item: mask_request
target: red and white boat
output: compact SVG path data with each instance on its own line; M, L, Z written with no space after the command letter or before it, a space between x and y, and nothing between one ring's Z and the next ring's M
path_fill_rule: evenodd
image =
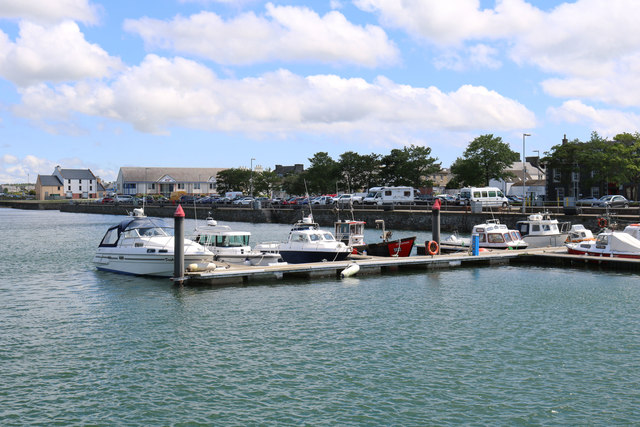
M407 237L393 240L389 240L391 236L391 231L385 231L384 220L376 220L376 225L382 227L382 241L377 243L372 243L366 244L364 241L364 227L366 223L363 221L351 220L335 221L335 235L336 239L352 247L354 254L364 254L383 257L408 257L411 253L415 242L416 236Z
M623 232L607 230L599 234L595 241L588 241L566 244L567 248L569 254L580 255L585 255L603 257L612 257L640 259L640 241L629 232L634 231L633 226L628 226Z

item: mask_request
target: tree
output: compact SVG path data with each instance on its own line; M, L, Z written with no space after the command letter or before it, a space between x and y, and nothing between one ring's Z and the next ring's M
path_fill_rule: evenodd
M484 185L488 185L490 179L506 179L514 175L506 171L507 167L519 160L519 154L510 149L509 144L502 142L502 137L495 137L491 134L486 134L475 138L468 146L463 154L463 158L458 158L451 167L451 171L460 183L466 186Z
M380 156L375 154L367 155L361 155L352 151L342 153L338 162L338 167L342 176L342 183L349 192L357 192L361 190L367 190L375 176L379 173Z
M636 132L635 134L625 133L619 134L614 137L614 141L622 144L624 152L623 159L624 162L622 167L627 181L632 184L630 198L633 200L638 200L640 193L640 133Z
M381 180L388 185L399 186L412 186L417 188L429 185L430 181L426 177L431 174L441 170L441 163L436 163L437 159L430 156L432 148L428 147L411 145L402 149L392 149L389 155L383 157L381 160L382 167L380 175Z
M304 178L306 181L308 191L312 194L316 194L331 193L335 191L336 185L340 180L340 172L338 163L329 156L327 152L317 152L313 157L308 159L310 162L310 167L304 172ZM297 194L305 194L303 192Z
M275 172L270 170L267 170L260 173L254 172L253 183L254 191L259 194L267 194L271 197L272 192L278 189L282 185L282 180Z
M217 187L220 193L231 191L239 191L246 192L249 190L251 177L251 170L244 168L231 168L218 172L216 179L217 181Z

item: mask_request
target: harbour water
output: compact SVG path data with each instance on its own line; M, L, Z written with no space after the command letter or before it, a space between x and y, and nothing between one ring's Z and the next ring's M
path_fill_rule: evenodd
M640 277L635 274L593 270L502 266L349 278L269 282L245 287L174 287L169 280L138 278L96 271L90 260L107 227L121 220L114 216L0 209L0 326L0 425L348 425L640 425ZM237 224L231 226L252 231L254 241L284 239L288 226ZM380 232L370 231L367 238L375 241ZM427 233L419 233L418 241L429 240ZM196 223L188 219L186 230Z

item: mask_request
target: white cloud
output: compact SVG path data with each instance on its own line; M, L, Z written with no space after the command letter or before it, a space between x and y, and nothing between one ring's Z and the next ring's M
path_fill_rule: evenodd
M106 181L115 181L118 172L111 169L104 169L99 167L93 163L88 163L78 158L63 158L56 160L42 158L32 155L27 155L21 158L10 154L5 154L0 159L0 183L26 183L27 179L31 184L35 184L38 175L51 175L57 165L67 168L87 169L91 169L95 175Z
M61 85L52 89L43 85L23 89L23 105L14 110L20 115L34 120L65 119L70 116L61 115L60 111L112 118L130 123L141 131L159 133L176 126L217 131L266 132L288 133L297 131L330 132L374 131L390 125L427 130L511 129L532 128L535 124L535 117L527 108L515 101L483 87L466 85L453 92L445 93L434 87L421 88L397 84L382 76L371 83L359 78L344 78L334 75L298 76L286 70L266 73L258 77L239 79L221 79L201 64L180 57L172 60L149 54L141 64L123 73L110 85L83 83L75 86Z
M2 0L0 3L0 18L26 19L32 21L44 23L53 23L66 20L73 20L91 24L97 22L98 18L98 8L94 5L90 4L88 0Z
M478 0L436 1L407 0L402 2L394 0L356 0L354 4L363 10L379 14L381 23L385 26L402 29L412 36L430 43L443 51L435 58L435 66L460 71L474 66L500 67L498 44L506 43L506 54L518 64L533 64L545 72L566 76L547 80L543 84L545 91L552 96L588 99L624 106L640 106L640 94L633 79L640 69L640 33L637 29L637 19L640 14L640 3L636 0L580 0L562 3L550 10L544 11L522 0L496 0L495 8L482 9ZM483 41L470 49L466 44Z
M76 23L69 21L64 22L51 27L45 27L24 21L20 25L20 34L15 43L11 42L6 34L0 31L0 75L20 86L31 85L46 81L55 82L69 81L87 78L99 78L109 75L112 71L121 67L120 60L110 56L101 48L97 45L88 43Z
M139 34L149 49L159 48L173 50L182 54L194 55L224 64L244 65L267 61L290 61L357 64L369 67L398 62L399 51L380 27L370 25L358 26L351 23L340 12L332 11L321 17L315 12L305 7L275 6L269 3L266 7L266 16L258 16L251 12L245 13L225 22L219 15L209 12L202 12L186 18L179 16L168 22L149 18L125 21L125 30Z
M550 107L546 114L555 121L564 121L570 123L582 124L604 136L612 137L623 132L635 132L640 131L640 115L634 113L630 113L609 109L596 109L577 100L565 101L560 107Z

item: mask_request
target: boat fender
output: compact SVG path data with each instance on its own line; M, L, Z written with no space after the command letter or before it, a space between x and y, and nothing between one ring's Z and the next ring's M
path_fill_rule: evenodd
M358 264L354 263L352 263L349 267L345 268L341 273L341 278L344 278L352 276L359 272L360 268Z
M439 253L439 247L437 242L432 240L428 242L426 248L429 255L435 255Z
M187 268L188 271L193 272L211 271L216 269L216 264L212 263L191 263Z
M601 228L606 228L608 224L608 222L606 218L598 218L598 226Z

